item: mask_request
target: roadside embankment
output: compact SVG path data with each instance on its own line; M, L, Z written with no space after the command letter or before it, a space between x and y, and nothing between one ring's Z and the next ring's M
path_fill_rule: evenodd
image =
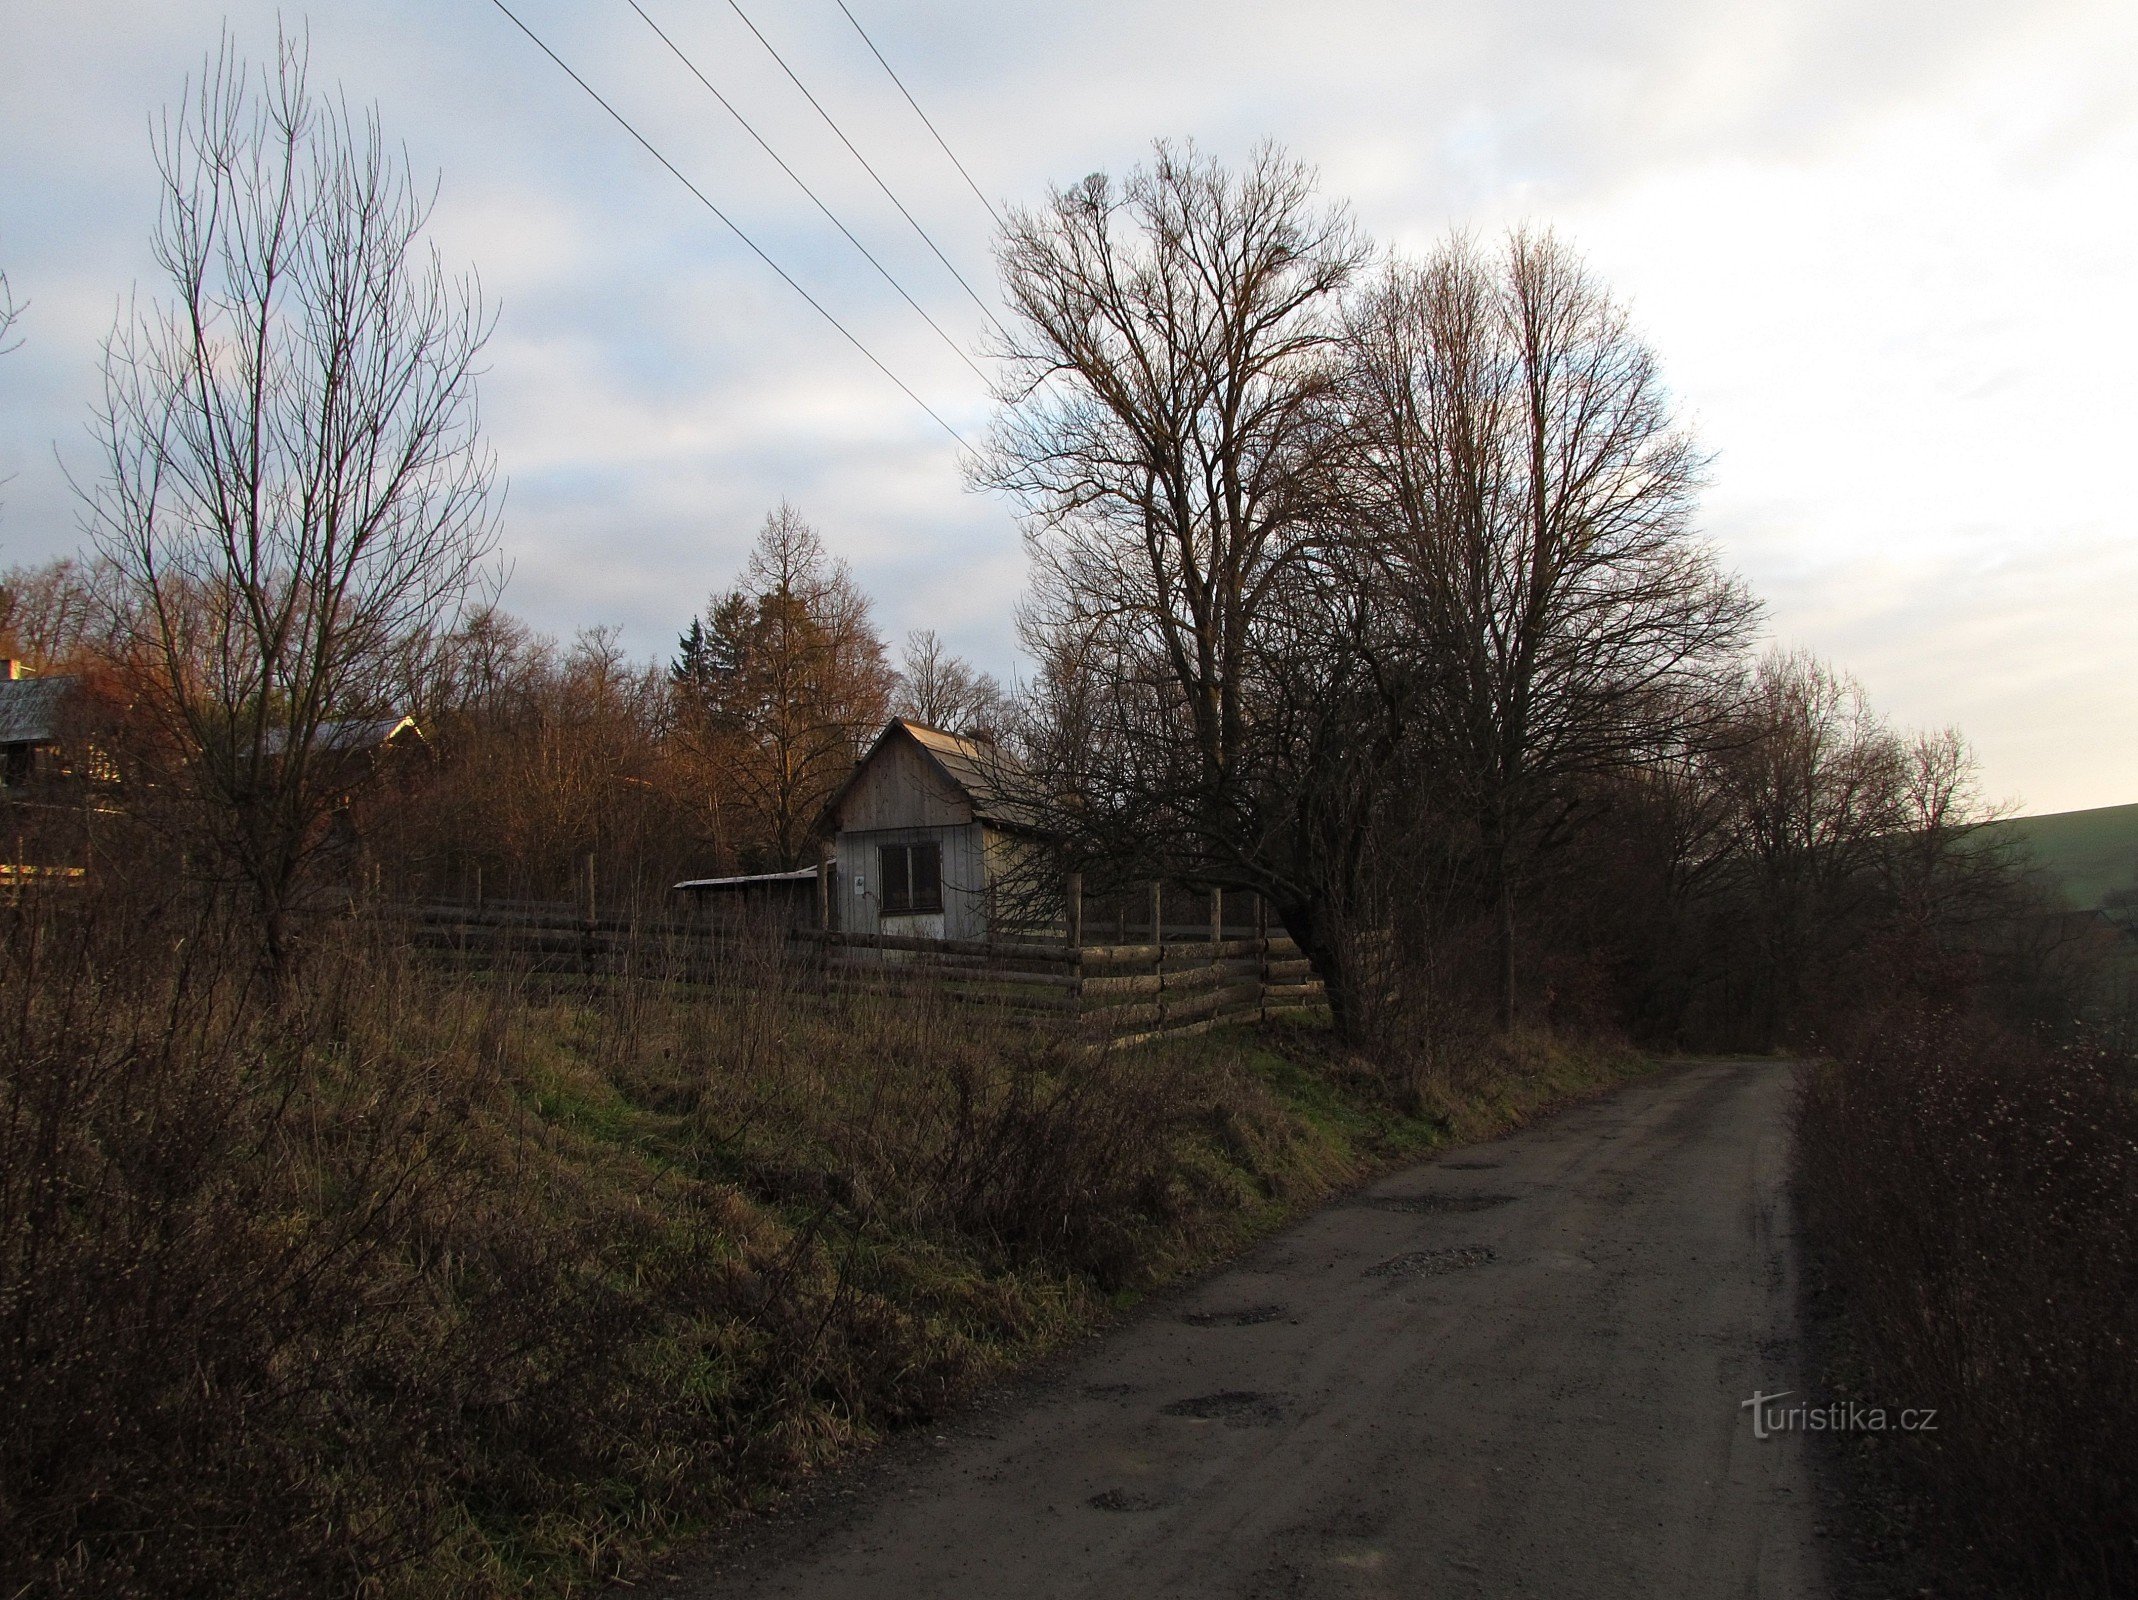
M750 1506L1100 1322L1148 1288L1213 1261L1391 1161L1497 1131L1639 1068L1631 1053L1528 1038L1454 1087L1390 1083L1309 1018L1097 1055L974 1007L813 995L768 955L739 963L731 983L681 986L649 971L595 988L498 973L447 980L390 949L349 944L270 995L207 929L55 925L25 930L0 989L0 1410L0 1591L57 1594L559 1594L635 1570L662 1547Z

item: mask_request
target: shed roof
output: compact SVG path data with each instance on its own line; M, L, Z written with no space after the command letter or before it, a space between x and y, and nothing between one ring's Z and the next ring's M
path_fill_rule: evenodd
M77 681L72 675L0 680L0 745L40 745L57 743L65 700Z
M916 743L938 769L969 801L975 818L1012 828L1035 829L1038 823L1030 807L1016 796L1017 781L1024 771L1014 758L990 742L930 727L908 718L893 717L825 806L826 823L834 822L841 804L873 760L893 739L904 737Z
M672 891L740 891L760 886L792 884L815 880L819 870L813 866L786 871L686 880L672 884Z

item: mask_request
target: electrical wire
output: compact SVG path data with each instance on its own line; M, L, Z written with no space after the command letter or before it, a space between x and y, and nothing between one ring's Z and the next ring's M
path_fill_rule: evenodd
M1000 331L1001 325L993 312L882 177L735 0L728 0L728 4L826 124L831 129L974 303Z
M794 183L912 309L984 384L991 381L960 344L947 333L881 262L780 155L636 0L625 0L659 39Z
M1005 225L1005 220L993 201L980 188L932 121L918 104L906 86L843 0L835 0L842 12L943 151L998 226Z
M502 0L491 2L556 65L767 266L963 449L972 450L968 442L831 312L782 267L538 35Z

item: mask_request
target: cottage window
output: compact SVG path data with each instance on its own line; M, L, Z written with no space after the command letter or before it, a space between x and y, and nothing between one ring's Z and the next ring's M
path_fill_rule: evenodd
M882 846L880 850L880 872L882 888L882 911L886 914L930 913L943 910L941 887L941 848L939 843L926 843Z

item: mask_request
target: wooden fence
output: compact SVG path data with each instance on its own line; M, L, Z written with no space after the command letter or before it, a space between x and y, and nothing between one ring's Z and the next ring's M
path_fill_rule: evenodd
M1318 1004L1323 989L1291 938L1259 930L1247 936L1157 925L1163 937L1139 943L1083 944L1074 921L1062 936L960 941L777 928L750 933L686 920L576 915L565 905L435 904L391 908L381 914L404 926L409 943L440 964L476 968L509 965L536 973L597 977L636 974L700 981L747 977L754 963L782 962L806 984L832 992L938 996L1026 1015L1095 1042L1127 1043Z
M1186 1032L1320 1003L1323 989L1293 941L1282 935L1167 938L1161 942L1091 945L1036 940L969 942L833 934L804 935L824 948L826 976L838 986L908 993L922 984L961 999L1054 1015L1089 1039L1125 1042Z

